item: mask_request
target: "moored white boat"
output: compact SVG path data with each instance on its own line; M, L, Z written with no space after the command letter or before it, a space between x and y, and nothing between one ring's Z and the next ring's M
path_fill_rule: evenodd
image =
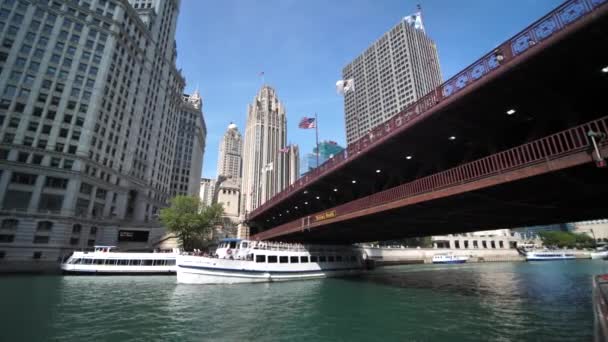
M441 254L437 254L433 256L432 261L433 264L457 264L464 263L468 260L468 256L458 256L448 253L443 253Z
M247 283L298 280L351 275L360 273L363 268L363 261L360 251L349 246L307 246L296 244L287 244L272 242L262 242L234 239L226 239L221 241L214 257L206 256L182 255L177 256L177 282L187 284L224 284Z
M562 260L566 260L575 259L575 254L560 250L547 250L545 251L532 251L526 252L526 261L543 261Z
M595 251L590 253L591 260L592 259L604 259L608 258L608 249L604 248L599 248Z
M112 246L95 246L94 251L90 252L75 251L66 261L61 264L62 271L67 274L148 274L174 274L176 270L175 262L178 252L174 251L167 253L160 252L156 253L124 252L119 252L111 251L116 247Z

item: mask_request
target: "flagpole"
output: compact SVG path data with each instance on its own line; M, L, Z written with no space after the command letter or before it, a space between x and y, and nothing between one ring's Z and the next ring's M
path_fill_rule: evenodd
M316 139L316 150L317 148L316 158L317 166L315 167L319 167L319 156L320 152L319 148L318 131L318 121L317 114L315 111L315 121Z

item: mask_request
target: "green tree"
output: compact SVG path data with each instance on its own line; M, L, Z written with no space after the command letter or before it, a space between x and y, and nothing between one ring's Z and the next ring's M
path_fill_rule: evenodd
M542 232L538 232L544 245L548 247L571 248L592 248L595 244L593 239L586 234L582 233L576 233L564 231L546 231Z
M192 250L193 248L204 247L208 241L210 233L215 225L220 224L223 213L223 208L222 204L215 204L208 206L204 206L198 197L190 196L176 196L170 200L171 206L160 210L160 220L166 227L168 231L174 233L179 240L185 250Z

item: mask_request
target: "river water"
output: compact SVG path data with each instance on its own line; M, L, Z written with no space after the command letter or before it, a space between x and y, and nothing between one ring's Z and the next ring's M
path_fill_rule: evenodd
M513 341L588 341L593 339L593 315L591 299L592 275L608 272L608 262L583 260L536 263L514 262L453 265L412 265L380 268L356 278L222 286L177 285L173 276L0 276L0 341L44 341L48 340L93 341L192 341L211 340L224 341L247 340L276 341Z

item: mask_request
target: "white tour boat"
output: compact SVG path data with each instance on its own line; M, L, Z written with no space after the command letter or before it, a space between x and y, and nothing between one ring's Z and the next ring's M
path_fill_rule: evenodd
M220 243L214 256L178 255L177 260L177 282L188 284L223 284L265 282L310 279L334 276L343 276L357 274L363 269L364 263L360 250L354 248L350 246L311 246L274 242L251 241L238 239L224 239Z
M433 256L432 261L433 264L457 264L464 263L468 260L469 256L456 256L452 254L448 253L444 253L440 254L437 254Z
M596 249L593 253L592 251L590 254L591 259L604 259L608 258L608 249L605 247L604 247Z
M178 254L178 249L171 252L119 252L111 251L116 247L112 246L95 246L94 252L78 251L74 252L66 261L61 264L61 268L64 273L73 274L174 274L176 271L175 261Z
M526 261L542 261L563 260L568 260L576 258L574 254L563 251L557 250L547 250L545 251L532 251L526 252Z

